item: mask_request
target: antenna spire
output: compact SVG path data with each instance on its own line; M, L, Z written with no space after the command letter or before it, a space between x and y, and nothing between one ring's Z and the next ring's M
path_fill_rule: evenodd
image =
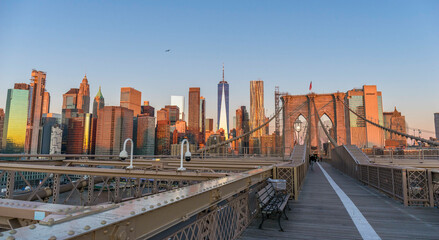
M222 82L224 82L224 64L223 62L222 73Z

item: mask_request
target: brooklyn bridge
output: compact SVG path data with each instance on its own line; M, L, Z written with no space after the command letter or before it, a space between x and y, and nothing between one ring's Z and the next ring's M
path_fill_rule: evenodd
M229 140L190 153L181 151L182 156L135 156L132 161L120 159L126 155L0 155L0 177L3 183L0 202L0 239L376 239L437 239L439 235L439 142L414 136L382 124L382 120L370 113L368 108L353 108L355 95L338 92L333 94L279 95L280 103L274 115L263 124ZM275 119L277 130L276 146L279 150L269 154L237 154L227 150L231 144L238 142L264 127ZM391 134L405 140L412 139L428 149L372 152L363 150L377 145L384 134ZM359 133L367 127L367 138ZM277 125L281 120L283 126L281 132ZM377 98L376 93L365 96ZM217 148L227 149L219 154Z

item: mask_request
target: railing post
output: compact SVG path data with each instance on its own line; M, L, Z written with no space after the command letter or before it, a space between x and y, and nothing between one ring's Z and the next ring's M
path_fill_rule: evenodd
M94 176L89 176L88 181L88 194L87 205L92 205L92 203L94 195ZM110 189L109 191L111 191Z
M402 169L402 181L403 187L402 185L403 189L402 188L403 192L403 201L405 206L408 206L409 201L408 200L408 193L407 178L407 174L406 169Z
M433 195L434 191L434 187L432 181L432 175L431 170L427 169L426 169L428 181L428 188L429 198L429 202L431 207L434 207L434 199Z
M52 203L56 204L58 202L59 198L60 182L60 174L54 174L53 179L53 185L52 192L53 196Z
M298 174L297 167L294 167L293 169L294 189L294 199L297 200L298 200L299 191L298 190L298 178L299 180Z
M15 171L7 171L7 177L6 190L6 194L5 198L10 199L13 197L14 188L15 182Z

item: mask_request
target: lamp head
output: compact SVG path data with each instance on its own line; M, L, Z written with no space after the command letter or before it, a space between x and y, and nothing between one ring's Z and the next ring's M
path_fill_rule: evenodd
M120 156L121 160L124 160L128 158L128 154L126 150L122 150L120 153L119 158Z
M188 163L191 159L191 154L188 150L185 154L185 159Z

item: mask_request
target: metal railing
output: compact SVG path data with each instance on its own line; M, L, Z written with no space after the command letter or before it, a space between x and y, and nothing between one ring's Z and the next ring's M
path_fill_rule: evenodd
M373 164L366 161L364 154L358 154L362 150L352 151L356 146L340 146L332 150L332 158L329 162L339 170L371 187L375 188L389 196L401 201L407 206L434 206L438 207L439 181L439 173L435 170L420 168L381 165Z

